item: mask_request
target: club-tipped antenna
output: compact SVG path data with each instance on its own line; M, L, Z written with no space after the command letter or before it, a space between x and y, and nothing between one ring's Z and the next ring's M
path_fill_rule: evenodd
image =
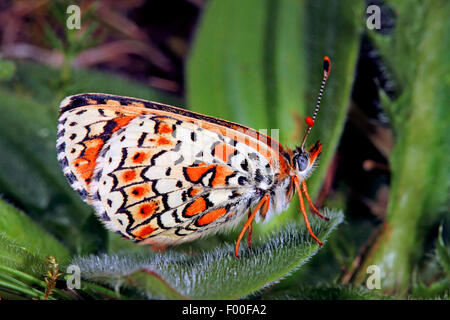
M324 73L322 82L319 93L318 98L314 112L313 117L307 116L305 119L307 126L306 132L301 145L301 149L303 150L307 138L314 124L320 105L325 85L331 70L331 64L330 59L326 55L323 60L323 65Z

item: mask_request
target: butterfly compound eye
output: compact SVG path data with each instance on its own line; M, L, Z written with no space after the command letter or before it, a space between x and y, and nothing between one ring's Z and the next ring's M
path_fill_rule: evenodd
M304 154L300 154L297 160L297 164L298 168L299 171L303 171L306 170L308 163L308 157Z

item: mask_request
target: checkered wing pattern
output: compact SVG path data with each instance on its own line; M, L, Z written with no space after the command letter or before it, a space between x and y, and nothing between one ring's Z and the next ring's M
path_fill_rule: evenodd
M270 144L254 131L243 132L246 128L220 120L202 116L177 108L137 99L101 94L84 94L66 98L61 104L57 140L58 157L67 180L86 202L95 208L96 213L107 228L135 241L158 244L175 244L196 239L201 236L236 225L246 214L249 208L259 202L265 192L274 186L288 188L284 159Z

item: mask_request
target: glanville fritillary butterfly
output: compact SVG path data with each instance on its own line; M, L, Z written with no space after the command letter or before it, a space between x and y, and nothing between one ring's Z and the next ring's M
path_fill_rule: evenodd
M57 138L58 159L69 183L79 194L83 200L94 208L97 215L108 229L136 242L161 246L173 245L192 240L235 226L248 214L247 219L237 240L234 255L238 257L240 243L245 233L248 232L248 245L251 245L252 222L270 218L274 214L286 210L296 190L299 197L301 209L310 235L322 246L320 241L311 229L305 209L302 193L314 214L328 220L316 208L309 197L305 180L313 171L322 147L319 141L306 151L305 146L306 139L314 124L325 84L330 72L331 64L329 58L324 57L324 74L315 111L312 117L306 117L307 129L301 145L294 150L284 148L275 140L253 129L234 123L171 106L139 99L98 93L87 93L67 97L61 102Z

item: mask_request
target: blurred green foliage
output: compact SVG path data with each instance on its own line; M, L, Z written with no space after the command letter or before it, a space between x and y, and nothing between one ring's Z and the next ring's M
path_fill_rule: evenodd
M13 76L16 70L16 66L14 62L12 61L2 59L1 55L0 58L0 81L5 81L10 80Z
M365 278L365 267L372 264L378 265L384 272L383 285L386 292L405 294L411 287L412 270L423 254L425 236L430 227L438 223L449 214L450 174L450 138L448 134L450 115L448 107L450 103L449 89L450 79L448 73L450 69L450 61L447 57L450 49L450 39L447 35L450 30L450 24L447 18L450 13L450 4L446 1L423 2L419 1L406 2L402 1L389 1L391 6L398 16L394 32L387 36L372 34L373 39L380 51L397 82L399 93L392 101L384 97L384 105L389 114L396 137L396 143L389 163L393 173L387 217L383 232L369 257L361 267L355 281L360 284Z

